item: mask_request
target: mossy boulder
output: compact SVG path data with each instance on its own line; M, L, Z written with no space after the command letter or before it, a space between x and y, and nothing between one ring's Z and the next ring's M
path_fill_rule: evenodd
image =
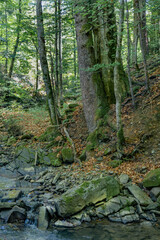
M153 187L160 186L160 168L157 168L157 169L150 171L146 176L143 181L144 188L145 187Z
M66 148L66 147L62 149L62 158L64 163L73 163L74 161L74 157L73 152L71 148Z
M48 154L47 155L43 153L41 155L39 159L39 162L42 164L46 165L51 166L51 165L55 167L58 167L62 165L62 162L60 158L58 157L57 156L57 152L53 152Z
M92 181L85 182L79 186L69 190L60 197L55 200L55 203L58 215L62 217L68 217L75 214L80 211L87 206L95 204L100 201L104 200L105 199L110 199L115 196L117 196L120 192L120 187L118 181L112 176L108 176L106 177L92 180Z
M16 166L19 167L25 166L26 164L30 164L31 162L31 164L35 162L35 151L34 149L25 147L22 145L23 146L19 146L16 150Z

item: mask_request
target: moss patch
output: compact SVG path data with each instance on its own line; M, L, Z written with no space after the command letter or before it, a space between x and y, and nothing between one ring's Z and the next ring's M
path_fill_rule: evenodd
M63 148L62 151L62 158L64 163L73 163L74 161L74 157L73 152L71 148Z

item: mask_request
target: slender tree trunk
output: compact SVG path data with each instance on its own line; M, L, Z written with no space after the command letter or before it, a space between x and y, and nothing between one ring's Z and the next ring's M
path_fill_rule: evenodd
M117 36L117 42L116 55L114 71L114 89L116 101L116 112L117 130L117 151L121 152L122 150L122 146L125 140L124 138L122 122L121 115L121 100L122 96L120 84L120 76L118 66L120 64L119 60L121 55L122 43L123 26L124 20L124 0L120 0L120 7L121 5L119 20L119 24Z
M137 13L136 8L135 0L133 0L134 16L134 24L133 39L133 55L132 62L136 69L139 70L137 62L137 49L139 36L138 29L138 17Z
M5 15L5 28L6 32L5 30L6 38L6 50L5 57L6 55L5 64L5 73L7 76L8 68L8 24L7 9L7 0L6 0Z
M73 63L74 73L75 81L77 78L77 52L76 39L75 26L75 22L72 26L73 30L73 49L74 47L73 51L74 55L73 53ZM74 18L73 10L72 8L72 13Z
M59 63L58 58L58 11L57 0L55 0L55 73L56 71L55 78L55 89L56 101L58 104L59 92L59 74L58 67Z
M140 38L140 43L141 49L143 60L144 69L145 75L145 79L146 89L149 90L149 77L148 73L147 64L146 55L145 44L144 44L145 42L143 38L142 29L143 28L141 16L139 6L139 0L135 0L135 2L138 18L138 26Z
M39 80L39 63L38 59L39 61L38 54L38 49L36 46L36 87L35 92L36 90L36 96L38 94Z
M148 38L147 30L146 21L146 0L139 0L139 7L141 19L141 24L142 28L141 31L142 39L144 47L146 57L149 53Z
M47 97L49 112L52 125L53 124L57 124L58 122L56 111L56 106L54 96L54 94L52 90L50 78L48 66L46 54L45 41L43 24L42 5L41 0L37 0L36 8L37 18L37 24L38 42L38 48L40 57L40 61L43 74L43 80L44 80Z
M129 23L129 17L128 4L127 0L125 0L126 4L126 12L127 28L127 47L128 49L127 60L128 76L130 88L130 91L132 99L132 104L135 108L135 101L133 92L132 81L131 77L130 64L130 58L131 60L130 53L130 38Z
M54 68L54 59L52 51L52 48L50 44L50 65L51 79L51 83L53 91L54 93L55 91L55 76L54 71L55 73Z
M12 76L14 65L15 60L18 47L19 43L20 35L20 26L22 13L21 10L21 0L19 0L19 10L17 22L17 35L16 42L14 47L14 51L13 52L10 66L9 70L9 74L8 75L10 79Z
M59 19L58 17L59 23L59 73L60 89L60 105L63 106L63 91L62 76L62 33L61 20L62 22L61 13L61 0L58 0L58 11Z

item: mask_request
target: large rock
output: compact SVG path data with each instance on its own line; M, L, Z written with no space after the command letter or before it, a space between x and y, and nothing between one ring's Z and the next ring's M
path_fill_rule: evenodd
M62 150L62 154L63 162L66 163L73 163L74 161L74 157L72 149L68 148L63 148Z
M144 188L145 187L153 187L160 186L160 168L157 168L157 169L150 171L146 176L143 181Z
M49 225L50 219L51 218L47 208L44 206L43 206L39 208L38 224L38 228L41 230L45 230L47 229Z
M117 195L120 193L120 189L118 181L112 176L107 176L107 177L85 182L79 186L70 190L69 190L65 193L59 198L55 200L55 203L58 215L62 217L68 217L80 211L85 207L89 205L94 204L105 199L109 199L108 200Z
M8 191L6 195L2 197L1 202L9 202L7 201L11 202L14 202L20 198L22 194L22 191L20 190L10 190L12 191Z
M136 213L134 208L132 207L128 207L123 209L122 209L118 212L108 216L109 220L115 222L121 222L125 224L128 223L132 222L136 222L139 221L139 217L137 213Z
M153 203L152 201L145 192L140 189L137 185L133 184L128 187L129 190L133 195L139 202L141 205L146 206Z
M124 196L118 196L116 197L111 199L107 202L105 203L101 206L99 206L96 210L97 214L100 214L104 216L108 216L110 214L117 212L121 209L127 206L129 206L135 203L135 199L131 197L128 198Z
M7 223L13 223L19 221L25 221L26 217L26 210L23 208L17 207L19 206L14 206L10 211L6 220Z
M16 151L16 167L21 167L21 165L23 165L24 163L28 164L26 163L31 163L35 161L35 150L31 149L32 148L28 148L21 146L17 148Z

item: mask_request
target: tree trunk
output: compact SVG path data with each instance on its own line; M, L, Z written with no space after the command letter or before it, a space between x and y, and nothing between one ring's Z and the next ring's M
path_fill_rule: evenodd
M139 36L138 29L138 17L137 13L136 8L135 0L133 1L134 15L134 23L133 38L133 57L132 62L136 69L139 70L137 62L137 52L138 40Z
M127 47L128 49L127 60L128 76L130 88L130 91L132 99L132 104L135 108L135 103L133 91L132 82L131 76L130 65L130 38L129 23L129 17L128 4L127 0L125 0L126 4L126 12L127 28Z
M119 20L119 24L117 36L117 43L116 54L114 70L114 89L116 101L116 112L117 130L117 151L121 152L122 150L122 146L125 140L124 139L123 129L121 117L121 100L122 96L120 84L120 77L118 65L120 64L119 60L121 55L122 43L123 26L124 20L124 0L120 0L120 7L121 5Z
M21 8L21 0L19 0L19 10L17 22L17 35L16 42L14 47L14 51L13 52L10 66L9 70L9 74L8 75L10 79L12 76L14 65L15 60L18 47L19 43L20 35L20 31L21 15L22 15Z
M139 0L139 7L141 19L141 24L142 28L141 31L142 39L144 47L146 57L149 53L148 38L147 32L146 19L146 0Z
M59 22L59 73L60 89L60 105L63 106L63 91L62 76L62 35L61 20L62 22L61 15L61 0L58 0L58 12L59 18L58 16Z
M39 63L38 59L39 61L38 54L38 49L36 46L36 87L35 92L36 90L36 96L38 94L39 80Z
M6 38L6 48L5 59L6 57L5 62L5 73L7 76L8 68L8 23L7 8L7 0L6 0L5 15L5 28L6 32L5 30Z
M115 61L116 37L115 17L114 10L114 2L108 1L97 7L94 1L91 3L88 2L84 7L85 11L83 14L77 13L75 14L76 32L77 37L78 57L80 75L80 79L82 94L83 103L86 120L89 131L92 132L96 128L98 119L103 118L107 113L109 109L110 104L115 103L114 87L113 74L113 66ZM121 90L125 91L124 71L121 71ZM81 3L77 1L76 8L79 9ZM121 63L119 68L119 70L122 66ZM89 11L86 11L88 7Z
M44 80L47 97L48 106L51 122L53 124L57 124L58 122L56 111L56 108L54 96L52 90L51 83L50 79L48 66L46 54L45 41L43 24L42 5L41 0L37 0L36 8L37 18L37 24L38 42L38 48L40 57L40 61L43 74L43 80Z
M59 63L58 58L58 11L57 0L55 0L55 73L56 71L55 78L55 89L56 101L58 104L59 90L59 74L58 67Z
M91 49L87 47L88 43L88 34L84 31L82 31L84 26L87 24L87 20L85 17L84 20L80 14L76 14L75 17L76 28L77 38L78 55L79 67L80 75L80 79L82 94L83 106L87 125L90 132L91 132L96 128L96 124L95 115L97 106L96 87L93 81L93 73L87 71L87 69L92 67L91 54Z
M135 0L135 4L138 17L138 25L140 40L141 51L142 53L143 61L145 76L146 89L149 90L149 78L147 66L146 54L145 45L146 47L145 43L144 36L142 32L142 28L143 28L141 16L140 11L139 4L139 0Z

